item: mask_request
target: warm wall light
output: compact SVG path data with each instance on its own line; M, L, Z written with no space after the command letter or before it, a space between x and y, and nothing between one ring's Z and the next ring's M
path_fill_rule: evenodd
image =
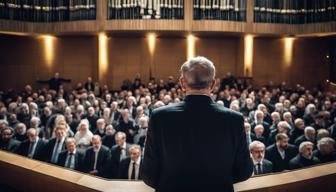
M284 62L286 67L289 67L292 63L293 52L294 40L296 40L292 37L288 37L284 38Z
M108 67L108 39L105 33L99 33L98 38L99 48L98 52L99 56L99 79L101 80L105 77Z
M187 60L188 60L194 57L195 55L195 38L194 36L190 34L189 36L188 34L187 41Z
M253 58L253 36L251 35L246 35L244 38L244 75L247 76L252 76Z
M47 68L51 68L53 64L54 60L55 44L56 37L49 35L43 35L41 37L43 41L44 48L44 52L46 64L49 67Z
M147 36L148 46L150 54L153 55L155 50L156 35L153 33L149 33Z

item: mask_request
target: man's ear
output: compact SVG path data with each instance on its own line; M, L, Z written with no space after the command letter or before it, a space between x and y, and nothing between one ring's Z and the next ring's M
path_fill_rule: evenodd
M186 91L186 82L184 78L182 76L180 79L180 84L183 91Z
M216 79L212 80L210 87L210 89L212 92L215 88L216 84Z

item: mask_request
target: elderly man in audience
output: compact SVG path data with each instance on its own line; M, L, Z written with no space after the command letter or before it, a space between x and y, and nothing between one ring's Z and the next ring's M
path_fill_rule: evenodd
M28 139L27 132L26 134L27 130L26 125L23 123L18 123L16 126L16 130L14 135L13 138L21 142L27 139Z
M55 128L55 137L50 139L47 144L45 148L44 156L46 161L53 164L57 164L58 160L58 157L61 152L61 151L65 150L66 146L65 140L67 135L65 126L59 125Z
M254 170L254 175L257 175L269 173L273 172L273 163L268 160L264 158L265 154L265 146L262 142L258 141L253 141L249 146L249 148L253 162L254 166L253 172Z
M67 168L79 171L83 171L83 166L84 166L83 162L84 158L84 151L81 150L76 148L76 140L73 138L67 138L65 142L66 142L66 150L62 151L59 155L57 163L57 165Z
M117 132L115 136L116 145L115 145L111 148L111 152L112 160L111 158L112 168L112 172L113 176L111 177L117 177L120 163L122 160L129 156L129 150L130 144L126 142L126 134L123 132Z
M272 132L271 132L268 140L268 144L270 145L275 143L275 138L278 133L284 133L288 135L289 135L290 125L287 121L281 121L277 124L277 128L276 130L272 130Z
M110 124L106 126L105 131L105 135L102 139L102 141L103 145L108 146L106 147L110 148L116 144L115 141L115 135L116 131L112 125Z
M46 145L46 142L42 139L38 137L38 132L36 129L32 128L31 128L27 130L28 139L22 142L19 147L17 151L18 154L30 158L38 160L43 160L44 158L44 149Z
M128 109L123 109L122 112L122 117L120 119L119 124L117 128L118 131L124 132L127 136L127 142L133 142L133 138L135 134L135 123L133 119L131 119L131 115Z
M98 135L102 138L105 136L105 128L106 124L104 119L102 118L101 118L97 120L96 123L96 129L93 134Z
M297 118L296 120L295 118L294 125L293 129L290 130L290 135L291 135L290 139L290 143L293 144L294 144L295 140L302 135L304 135L304 131L305 127L304 120L300 118Z
M98 135L94 135L92 138L92 146L87 149L85 154L84 161L84 171L90 174L100 176L102 177L107 176L110 159L111 158L110 151L106 146L102 145L101 137Z
M264 112L263 112L260 110L256 110L254 116L254 120L251 124L252 131L254 132L254 130L255 126L260 124L263 125L264 129L263 135L266 141L268 139L270 132L270 125L265 121L264 120Z
M77 131L74 137L76 141L77 145L78 146L83 149L85 149L90 145L93 135L91 131L89 129L89 122L85 119L83 119L78 126Z
M329 137L324 137L317 142L317 150L314 151L314 156L318 158L319 159L321 163L325 163L329 162L334 161L336 160L335 141L335 140Z
M264 128L262 124L259 124L255 126L254 131L254 135L251 135L252 141L259 141L265 144L265 145L267 144L267 140L266 139L263 135L264 131Z
M297 147L288 143L289 138L288 138L287 134L283 133L278 133L276 136L276 143L267 147L265 157L273 163L273 170L274 172L278 172L289 169L289 165L288 164L291 159L295 156L297 155L298 151L297 152Z
M13 139L14 131L11 127L6 127L0 130L1 137L0 144L0 149L3 150L11 152L16 152L21 142L15 139Z
M119 171L118 178L121 179L135 180L139 180L141 179L140 168L142 162L141 157L141 147L138 145L134 144L129 147L129 157L124 158L126 159L121 160L119 167Z
M312 142L308 141L305 141L301 143L299 147L299 154L289 161L289 169L297 169L305 167L314 165L319 163L319 159L313 156L313 151L314 145Z
M302 142L307 141L309 141L313 143L316 143L316 132L314 128L310 126L309 126L304 129L304 135L302 135L295 140L294 144L297 146L299 146Z

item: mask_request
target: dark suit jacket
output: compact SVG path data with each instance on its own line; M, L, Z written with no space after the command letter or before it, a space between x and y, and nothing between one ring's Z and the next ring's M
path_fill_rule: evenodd
M10 139L8 142L0 141L0 149L14 153L15 152L16 152L21 142L15 139Z
M105 177L107 173L110 161L110 152L108 148L106 146L102 145L98 153L98 158L96 166L96 168L98 172L98 176ZM89 172L93 170L94 166L95 153L93 149L93 147L89 147L86 152L85 154L84 161L84 170L85 172Z
M43 161L44 157L44 149L46 145L46 142L40 138L37 143L33 157L33 159L34 159L38 160ZM30 141L28 140L24 140L20 145L17 151L18 154L24 156L28 156Z
M55 145L57 140L56 138L53 138L49 140L45 147L44 154L45 161L50 163L51 161L52 156ZM62 145L62 150L60 151L62 151L66 149L66 144L65 139Z
M111 169L112 177L113 178L114 178L118 177L118 173L120 161L120 157L121 149L119 146L120 145L114 145L113 147L112 145L111 152L111 165L112 171ZM130 144L126 143L126 155L128 158L129 154L129 150Z
M118 179L128 179L128 171L131 160L131 159L132 158L128 157L124 159L120 162L118 175ZM140 171L142 164L142 160L140 161L139 178L137 179L141 180L141 176Z
M298 155L294 157L294 158L289 161L289 168L292 169L297 169L305 167L314 165L319 163L319 162L318 158L314 157L311 159L307 159L303 157L299 154Z
M298 150L296 146L289 144L288 143L288 147L285 151L285 159L282 159L280 153L278 152L276 144L274 144L266 148L265 158L269 160L273 163L273 172L279 172L289 168L288 164L291 159L298 154Z
M149 125L142 169L142 177L145 183L159 191L233 191L233 183L245 180L249 178L253 171L253 164L247 147L245 130L243 124L244 120L241 114L225 108L215 103L210 97L202 95L189 95L182 102L159 108L153 111Z
M84 154L85 154L82 150L78 149L76 149L75 158L75 162L74 160L75 167L74 169L78 171L83 171L83 166ZM68 154L68 152L69 151L66 150L62 151L59 155L57 165L64 167L67 165L65 165L67 156Z
M270 160L263 159L262 164L262 173L257 174L256 166L254 166L254 170L253 170L255 175L257 175L271 173L273 172L273 166L272 162L268 161Z

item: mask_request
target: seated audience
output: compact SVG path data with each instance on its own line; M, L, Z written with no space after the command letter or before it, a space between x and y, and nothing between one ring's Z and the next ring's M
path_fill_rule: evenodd
M44 160L45 156L44 155L44 151L46 144L46 143L43 139L39 138L37 129L31 128L27 130L28 139L22 142L18 148L17 153L23 156L27 156L26 157L38 160Z
M16 152L21 142L13 138L14 132L14 130L13 129L9 127L6 127L0 130L1 137L0 144L0 149L3 150L11 152Z

